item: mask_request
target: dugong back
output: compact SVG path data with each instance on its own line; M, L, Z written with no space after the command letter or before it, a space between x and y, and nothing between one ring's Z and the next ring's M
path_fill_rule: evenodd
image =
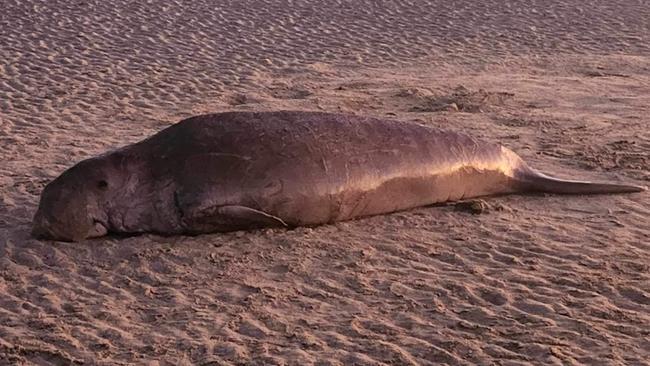
M400 210L473 195L504 191L511 168L503 164L503 152L500 146L479 141L462 134L442 131L411 123L315 112L267 112L263 113L233 112L191 118L167 129L146 142L154 148L161 169L172 169L177 186L176 199L183 212L195 211L199 208L233 205L248 207L279 218L288 225L311 225ZM484 174L481 184L467 183L467 175Z

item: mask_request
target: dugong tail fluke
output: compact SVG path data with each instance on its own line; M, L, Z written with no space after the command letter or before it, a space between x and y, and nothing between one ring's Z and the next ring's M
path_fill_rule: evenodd
M523 186L524 190L534 192L538 192L560 194L601 194L641 192L647 190L648 187L625 184L607 183L571 180L560 179L546 175L531 168L527 167L517 177Z

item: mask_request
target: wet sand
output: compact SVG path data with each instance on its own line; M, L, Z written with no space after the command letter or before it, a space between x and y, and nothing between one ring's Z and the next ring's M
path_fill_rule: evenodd
M525 1L449 2L399 1L383 5L368 1L318 3L314 1L186 1L7 1L0 14L0 301L0 364L291 365L520 365L525 364L650 365L650 194L565 196L535 195L485 198L488 208L476 215L449 204L319 227L180 237L143 236L89 240L81 243L40 242L29 237L31 219L44 185L74 163L109 149L135 142L190 115L230 110L304 109L388 117L471 133L510 147L537 169L568 178L600 179L650 185L650 8L644 1Z

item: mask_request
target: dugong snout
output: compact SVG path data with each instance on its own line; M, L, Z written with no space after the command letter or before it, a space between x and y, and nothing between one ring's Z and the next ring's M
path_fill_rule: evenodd
M66 241L77 241L86 238L90 238L103 236L107 234L108 230L105 224L97 220L88 218L89 225L80 225L72 226L68 223L59 222L55 219L48 219L38 210L34 217L31 234L35 239L50 239Z
M47 220L43 216L40 210L37 211L33 219L31 234L34 238L41 239L48 237L50 232L49 227L50 226Z

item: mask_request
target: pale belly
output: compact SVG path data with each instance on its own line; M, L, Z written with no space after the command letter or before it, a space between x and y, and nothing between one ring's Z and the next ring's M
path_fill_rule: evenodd
M359 179L339 185L322 184L325 188L316 188L312 186L296 187L276 195L271 199L267 197L259 197L256 201L262 203L260 209L281 219L292 226L321 224L392 212L449 201L455 201L468 198L496 194L508 193L513 191L512 179L500 170L479 170L471 168L465 168L443 174L435 174L411 176L407 174L377 181Z

